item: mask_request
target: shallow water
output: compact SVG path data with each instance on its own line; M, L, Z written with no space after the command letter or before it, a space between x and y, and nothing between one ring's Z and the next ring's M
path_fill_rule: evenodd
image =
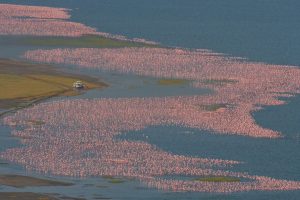
M157 41L165 45L192 48L205 48L235 56L240 56L269 63L295 65L300 66L300 59L299 55L300 47L300 25L298 21L300 14L297 9L300 5L298 0L280 0L273 4L269 1L251 0L240 1L236 0L221 1L192 0L188 2L179 0L132 0L128 1L118 0L103 1L93 0L82 1L78 0L47 0L43 1L31 0L25 4L54 6L72 8L72 20L80 22L95 27L100 31L124 35L131 38L136 37ZM146 141L157 146L162 149L175 154L237 160L245 163L233 167L233 170L247 172L254 174L300 181L300 131L300 117L299 113L300 103L300 96L288 100L288 104L280 106L271 106L253 114L258 124L264 127L280 131L284 134L285 138L281 139L255 139L247 137L218 135L212 134L204 131L178 127L149 127L143 131L125 133L118 138L122 139L139 140ZM32 191L50 193L56 193L92 199L99 195L116 199L205 199L209 200L226 199L299 199L300 191L272 192L246 192L230 194L182 193L163 192L153 189L145 188L136 181L130 181L120 184L109 184L105 179L99 178L80 179L63 177L55 177L60 179L75 182L75 186L56 188L35 188L17 189L1 186L0 191ZM98 76L112 86L103 90L95 90L89 91L80 96L67 98L137 97L164 96L204 94L210 91L189 88L188 85L174 86L157 86L157 79L145 77L90 71L83 71L69 66L67 70ZM11 45L0 45L0 57L17 58L27 49L33 49L38 47ZM10 137L10 128L0 125L0 151L19 145L18 139ZM0 173L31 174L18 165L0 165ZM0 3L21 3L17 0L0 0ZM95 187L94 184L109 185L108 189ZM58 100L63 98L55 98L48 101Z

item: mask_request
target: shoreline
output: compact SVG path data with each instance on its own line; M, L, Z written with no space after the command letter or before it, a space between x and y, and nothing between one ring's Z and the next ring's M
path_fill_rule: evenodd
M95 78L85 75L81 75L63 71L58 69L54 66L35 63L17 60L7 59L0 59L0 66L1 86L4 92L0 96L0 109L2 110L0 113L0 118L8 114L30 106L37 103L42 102L51 98L61 96L76 96L81 94L82 92L93 89L101 89L109 86L105 83ZM72 83L77 80L81 80L86 84L86 88L82 91L77 91L72 87Z

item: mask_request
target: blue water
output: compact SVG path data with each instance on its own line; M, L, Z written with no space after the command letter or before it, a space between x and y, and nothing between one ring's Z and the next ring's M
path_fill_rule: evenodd
M212 0L101 0L42 0L29 0L25 1L15 0L0 0L0 2L65 7L73 9L72 14L72 20L84 23L96 28L100 31L124 35L130 37L138 37L160 42L165 45L195 48L205 48L228 54L271 63L295 65L300 65L300 57L298 56L300 51L300 11L299 13L300 4L299 0Z
M149 127L146 129L141 131L125 133L117 137L119 139L125 139L143 141L153 144L166 151L181 155L205 157L208 158L221 158L231 160L236 160L244 163L234 167L233 170L238 171L246 171L254 175L263 175L281 179L300 180L300 175L299 171L300 167L300 162L296 161L299 155L300 145L300 139L297 143L292 139L288 138L278 139L258 139L240 136L232 136L216 134L211 134L211 132L174 126L174 127L167 126L169 127L157 126L159 127Z
M251 60L277 64L295 65L300 66L300 20L300 0L156 0L29 0L25 1L15 0L0 0L0 3L17 3L72 8L72 20L83 23L96 28L100 31L124 35L130 38L137 37L159 42L164 45L191 48L203 48L235 56L245 57ZM255 174L300 181L300 96L288 100L288 104L280 106L271 106L252 114L259 125L282 132L285 137L281 139L257 139L237 136L215 135L204 131L175 127L149 127L145 130L123 134L119 138L146 141L170 152L184 155L237 160L245 163L234 167L233 170L247 172ZM145 189L135 182L103 188L95 193L116 199L188 199L221 200L229 199L262 200L300 199L300 191L274 192L249 192L225 194L181 193L162 192L152 189ZM155 79L149 79L142 77L118 76L109 75L103 77L105 81L111 83L112 87L100 93L96 91L91 91L82 97L153 96L156 90ZM70 189L63 188L58 191L64 194L82 195L89 199L94 199L93 193L98 189L94 187L82 187L83 184L95 181L93 178L86 180L77 180L79 184ZM181 88L162 88L155 96L168 95L180 94L185 95L194 94L201 91L192 91L181 85ZM13 139L9 139L9 130L1 127L1 142L0 151L19 143ZM11 56L15 51L13 47L4 52L0 47L0 56ZM11 170L6 166L0 166L1 172ZM143 85L145 79L150 83ZM31 189L36 192L41 189ZM47 192L46 188L40 192Z

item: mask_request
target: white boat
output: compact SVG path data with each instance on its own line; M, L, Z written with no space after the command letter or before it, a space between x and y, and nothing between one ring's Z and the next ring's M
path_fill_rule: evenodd
M77 89L83 89L85 86L81 81L77 81L73 83L73 87Z

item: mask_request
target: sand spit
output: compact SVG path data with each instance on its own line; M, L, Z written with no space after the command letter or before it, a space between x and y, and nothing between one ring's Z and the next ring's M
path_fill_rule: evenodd
M195 126L204 127L203 123L209 115L203 116L203 111L191 103L199 103L200 97L170 97L168 98L139 98L117 99L83 100L68 100L41 104L20 111L12 116L5 117L4 122L14 128L13 135L21 138L24 147L9 149L1 153L1 158L23 165L28 170L33 170L43 173L50 173L58 175L82 177L91 176L116 176L133 177L153 187L165 190L180 191L225 192L231 192L255 190L293 190L300 189L300 182L274 179L267 177L250 175L246 173L232 172L225 169L240 162L235 161L182 156L165 152L152 145L142 142L129 141L116 139L116 135L130 131L139 130L151 125L169 125ZM234 177L247 180L239 182L213 182L193 181L194 178L204 176L211 176ZM192 180L163 179L164 175L178 175L194 177ZM39 119L44 124L34 124L29 122ZM217 111L211 115L219 115Z
M280 133L273 131L260 128L255 122L251 113L266 105L279 105L285 103L278 97L289 97L299 92L300 84L300 70L296 67L250 62L244 59L232 57L201 50L195 50L152 48L130 48L108 49L81 48L79 49L67 49L37 50L29 51L25 54L25 58L40 62L60 64L73 64L85 68L90 68L101 69L126 73L134 73L140 75L187 80L191 81L193 87L206 88L214 89L215 93L211 95L202 97L195 100L184 102L189 106L195 106L196 103L200 106L227 105L218 112L208 113L201 112L201 122L197 123L199 128L210 129L222 133L231 133L256 137L267 137L271 138L280 137Z

